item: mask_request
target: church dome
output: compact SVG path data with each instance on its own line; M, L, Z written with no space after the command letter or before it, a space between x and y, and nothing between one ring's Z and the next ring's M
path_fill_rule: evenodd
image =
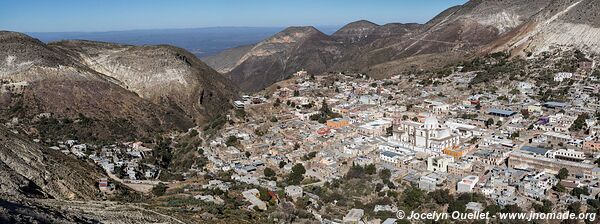
M429 116L425 119L424 124L425 128L435 128L439 126L439 123L436 117L434 116Z

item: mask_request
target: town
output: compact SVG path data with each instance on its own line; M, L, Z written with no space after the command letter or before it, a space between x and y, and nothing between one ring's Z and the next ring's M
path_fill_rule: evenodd
M174 205L202 213L203 219L218 218L229 206L250 213L279 210L281 214L269 214L266 219L272 221L317 220L323 223L400 223L406 220L396 220L396 212L440 210L457 211L546 211L598 212L600 208L600 124L599 103L600 71L592 57L581 56L579 52L559 52L559 61L532 59L507 62L508 55L498 54L433 71L419 71L378 80L361 73L339 72L315 75L300 70L291 77L253 95L246 95L231 103L234 108L231 113L217 118L205 126L169 136L171 140L152 140L97 146L71 140L58 142L50 148L85 159L91 159L109 175L98 182L100 189L109 194L119 182L146 194L151 193ZM197 203L176 203L182 200L193 200ZM178 146L165 151L169 144ZM502 73L504 78L493 76Z

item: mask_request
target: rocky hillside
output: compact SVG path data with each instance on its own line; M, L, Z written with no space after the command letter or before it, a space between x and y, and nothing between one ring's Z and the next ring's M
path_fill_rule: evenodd
M224 74L229 72L238 65L237 64L244 55L254 47L254 45L249 45L243 46L228 49L224 51L219 55L208 56L200 59L214 69L219 72Z
M269 46L272 41L288 34L289 30L278 34L256 45L251 50L239 49L235 51L226 51L211 58L211 65L229 73L234 81L246 91L253 91L288 76L293 69L303 68L318 73L330 70L351 70L376 73L371 75L387 76L396 74L404 68L424 65L437 66L463 59L475 54L509 50L520 54L539 53L557 47L574 47L593 52L600 52L600 42L599 15L600 2L592 0L471 0L463 5L452 7L442 12L425 24L405 24L395 23L379 25L363 20L348 24L330 36L319 35L319 41L308 41L301 45L294 41L289 42L279 41L276 49L287 49L282 57L267 59L265 51L256 47L265 45ZM314 59L304 62L297 58L306 58L319 59L316 67ZM431 61L439 61L433 65ZM407 62L412 66L405 66Z
M226 109L229 104L225 103L234 95L234 89L226 79L184 50L163 46L135 47L102 43L84 42L66 42L47 45L21 33L2 31L0 35L0 79L2 83L0 98L0 117L6 121L13 118L19 118L24 121L32 121L31 134L69 135L85 140L105 140L149 136L161 130L184 129L194 126L194 119L199 122Z
M0 174L0 195L18 197L50 198L74 200L86 200L95 199L98 192L97 181L103 176L102 171L95 167L95 165L87 163L65 155L59 151L46 148L29 141L22 137L7 130L3 127L0 127L0 167L2 171Z
M230 107L228 103L223 104L236 96L234 85L226 78L199 60L192 54L182 49L166 45L152 46L132 46L98 42L82 41L65 41L50 44L50 46L67 52L80 63L102 74L118 80L117 84L123 88L133 92L142 98L166 108L172 109L185 115L189 118L196 120L198 124L205 122L207 118L218 115Z
M530 20L505 35L490 45L489 51L503 51L507 50L512 51L513 55L521 55L536 54L556 48L575 48L594 53L600 53L600 2L592 0L554 0Z
M259 90L275 82L285 79L298 70L303 69L314 73L323 71L338 58L342 55L342 46L332 38L324 34L313 27L290 27L268 39L259 43L246 52L238 61L236 66L228 73L231 79L244 90L249 91L254 91Z

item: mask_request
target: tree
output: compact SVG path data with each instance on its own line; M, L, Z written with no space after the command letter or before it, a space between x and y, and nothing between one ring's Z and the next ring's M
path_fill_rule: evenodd
M522 108L521 113L525 119L528 119L530 115L529 110L527 109L523 109Z
M304 178L303 176L306 171L303 165L299 163L292 167L292 171L288 176L287 183L291 185L297 185L301 183Z
M484 124L487 126L485 127L489 127L489 126L494 124L494 120L492 118L488 118L490 119L486 120Z
M300 94L299 90L294 90L293 95L295 97L299 97L300 95Z
M562 180L566 179L569 175L569 173L567 169L563 167L563 168L560 169L558 174L557 177L558 179Z
M267 177L272 177L276 176L276 174L274 170L268 167L264 169L264 175Z
M306 173L306 171L304 167L301 163L299 163L295 164L292 168L292 172L295 173L300 174L302 175Z
M582 113L581 115L580 113L573 123L569 128L570 131L579 131L585 128L586 126L585 119L586 121L589 117L590 116L586 113Z
M534 202L533 207L537 212L544 213L548 213L552 212L553 204L550 200L546 199L544 199L541 204L537 203L535 203Z
M371 175L376 174L376 166L374 164L370 164L366 166L365 169L366 174Z
M403 191L403 196L402 201L408 208L413 209L417 208L418 207L425 202L425 192L415 187L412 186L407 188Z
M381 170L380 169L379 176L384 182L390 181L389 180L391 177L391 171L389 169L385 168Z
M393 134L393 128L394 130L393 125L389 126L391 127L386 128L386 132L387 136L392 136Z
M153 187L151 191L152 191L153 195L157 196L161 196L165 194L167 187L162 183L160 183Z
M283 161L280 161L279 164L279 168L283 168L287 163Z
M239 144L239 141L237 137L232 135L228 137L225 143L228 146L234 146Z
M450 203L452 200L453 202L453 196L451 195L450 194L448 189L440 189L433 191L428 194L438 205L442 205Z
M278 98L277 98L274 103L273 106L275 107L279 107L281 103L281 100Z
M564 193L565 191L566 193L566 188L559 182L558 184L557 182L557 186L556 184L553 189L558 192Z
M586 187L581 188L577 187L575 188L573 188L571 192L571 195L578 198L581 196L579 195L589 195L589 189Z

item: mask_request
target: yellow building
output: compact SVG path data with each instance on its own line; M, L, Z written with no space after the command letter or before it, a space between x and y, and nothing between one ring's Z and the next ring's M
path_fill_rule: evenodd
M328 127L336 129L344 127L348 125L349 125L349 121L347 119L339 118L332 118L334 119L327 120L326 124Z
M450 156L455 157L453 158L458 159L465 155L469 152L468 148L462 148L458 146L450 146L452 147L447 147L442 150L443 153Z

